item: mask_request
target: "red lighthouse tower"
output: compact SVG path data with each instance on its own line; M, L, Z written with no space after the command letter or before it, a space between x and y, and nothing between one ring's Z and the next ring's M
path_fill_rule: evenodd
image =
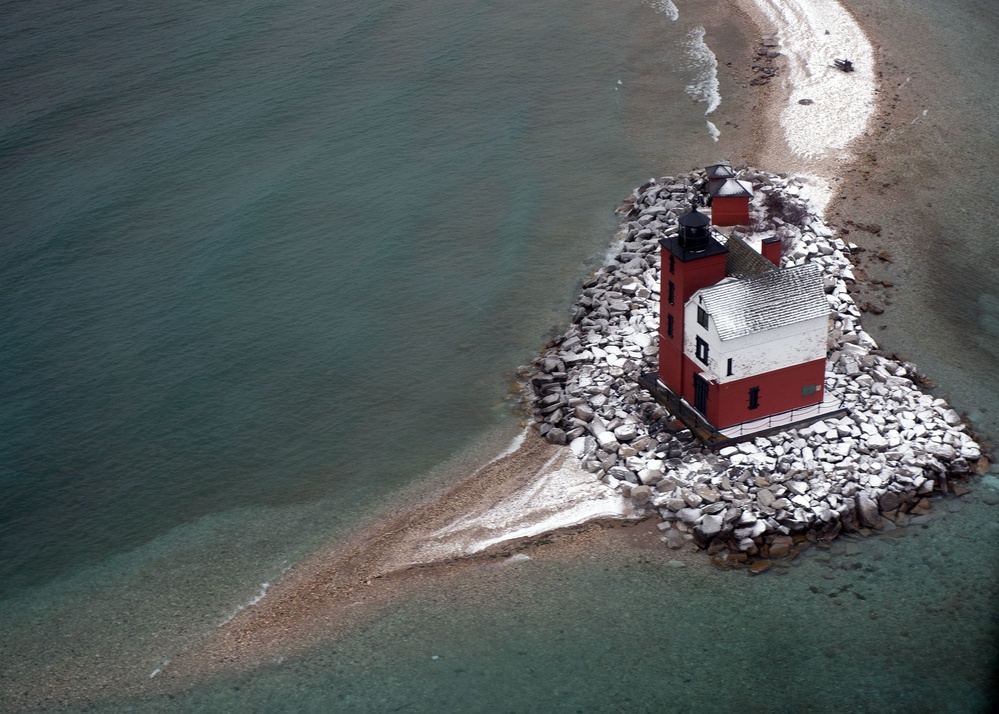
M642 375L638 381L706 444L717 444L788 424L800 424L843 412L842 405L825 404L824 380L829 314L820 265L810 263L779 268L772 247L780 244L764 241L763 255L735 233L726 239L714 231L707 216L694 209L679 217L676 235L662 239L658 373ZM738 433L720 431L738 428Z
M706 384L695 375L698 371L689 358L684 355L685 305L696 291L715 284L725 278L727 249L711 235L709 217L698 212L696 206L688 213L679 217L679 234L660 240L662 269L660 293L659 362L659 377L674 394L684 397L697 408L703 408L707 395Z

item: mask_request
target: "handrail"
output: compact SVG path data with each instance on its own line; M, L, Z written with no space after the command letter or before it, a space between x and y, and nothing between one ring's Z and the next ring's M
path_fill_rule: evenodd
M845 398L841 396L836 407L827 411L823 411L823 405L827 403L825 397L821 402L803 407L799 407L745 422L720 430L710 423L701 413L659 380L657 373L651 372L639 375L637 381L689 429L703 444L712 449L736 442L749 435L760 435L781 429L787 429L806 421L813 416L816 420L846 412Z
M825 400L815 404L795 408L766 416L765 428L773 428L783 426L787 427L804 419L813 414L817 416L821 414ZM738 435L745 435L749 424L753 424L752 434L764 427L763 418L740 423L726 429L733 429L738 428ZM835 413L845 409L845 398L840 398L836 409L829 411ZM779 423L774 423L777 417L781 418Z

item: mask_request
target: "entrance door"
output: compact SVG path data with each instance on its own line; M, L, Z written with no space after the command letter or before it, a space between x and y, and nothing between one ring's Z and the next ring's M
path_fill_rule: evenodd
M694 380L694 406L697 411L706 416L708 396L708 383L702 378L700 374L695 374L693 378Z

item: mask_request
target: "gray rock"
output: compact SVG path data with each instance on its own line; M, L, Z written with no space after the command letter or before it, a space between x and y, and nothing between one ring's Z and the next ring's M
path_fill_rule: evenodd
M684 542L683 534L680 531L672 529L665 533L666 545L671 549L677 549L681 548Z
M605 430L596 435L597 441L600 448L608 451L618 449L619 443L613 432Z
M597 446L596 440L589 436L579 436L570 442L570 447L576 457L581 459L591 454L596 450Z
M881 511L890 511L899 507L905 500L902 494L892 491L888 491L882 495L878 501Z
M700 525L700 530L704 535L709 537L715 535L720 532L724 525L724 521L721 515L714 514L704 515Z
M860 523L867 527L880 529L883 525L883 520L880 514L877 501L872 491L868 490L860 491L856 496L857 513Z
M789 490L796 495L804 495L808 490L808 484L801 481L789 481L785 483Z
M647 486L634 486L631 490L630 498L635 505L641 506L650 502L652 497L652 490Z
M612 476L620 481L626 481L633 484L638 484L639 481L635 473L624 467L619 465L614 465L608 471L609 475ZM650 497L651 499L651 489L649 489Z
M691 491L683 490L683 497L689 507L695 508L699 507L703 503L703 499L697 494Z
M613 434L619 441L628 442L636 438L638 434L638 429L637 425L631 422L626 422L615 428Z
M704 485L700 485L694 488L696 494L700 496L705 502L714 503L721 498L721 494L714 489Z
M685 523L692 524L696 523L701 516L700 509L698 508L683 508L678 512L678 516L681 521Z
M566 444L566 431L556 427L549 430L545 436L546 440L550 443L555 444L562 445Z

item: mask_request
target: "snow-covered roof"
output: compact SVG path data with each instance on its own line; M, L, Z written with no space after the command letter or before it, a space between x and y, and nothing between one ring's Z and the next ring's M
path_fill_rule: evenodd
M706 174L709 179L718 179L734 177L735 173L728 164L716 164L706 167Z
M821 269L818 265L806 264L752 276L741 280L730 280L698 291L695 299L714 320L720 339L727 340L827 316L831 312L822 284Z
M711 184L709 188L709 195L713 197L745 197L749 198L753 196L752 185L750 182L733 178L728 178L723 181L716 181Z

